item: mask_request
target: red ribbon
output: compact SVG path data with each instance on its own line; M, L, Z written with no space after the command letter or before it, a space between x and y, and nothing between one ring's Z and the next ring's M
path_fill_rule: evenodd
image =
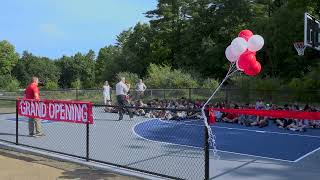
M241 115L250 115L263 116L277 118L288 118L292 119L309 120L320 120L320 112L315 112L299 111L279 110L265 110L245 109L227 109L213 108L209 108L209 112L212 111L217 111L229 113L235 113Z

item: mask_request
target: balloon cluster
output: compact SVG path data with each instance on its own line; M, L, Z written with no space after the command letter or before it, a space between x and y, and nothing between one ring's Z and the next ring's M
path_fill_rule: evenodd
M231 45L228 46L225 51L226 58L232 63L236 62L236 66L238 70L243 71L246 75L253 76L254 76L260 73L261 69L261 64L257 61L256 56L256 52L260 50L263 47L264 43L264 38L259 35L253 35L253 33L249 30L242 30L239 34L237 38L236 38L232 41Z

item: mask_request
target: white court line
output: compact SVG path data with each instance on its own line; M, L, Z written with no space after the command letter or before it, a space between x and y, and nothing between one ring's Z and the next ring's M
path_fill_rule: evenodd
M138 137L144 140L156 143L165 144L174 145L184 147L199 149L203 150L203 147L199 147L187 145L178 144L166 142L161 141L153 140L148 139L141 136L137 133L136 134L135 127L137 126L148 121L152 121L156 120L161 121L163 120L155 119L150 119L152 120L148 120L141 122L137 123L136 125L132 127L132 132ZM242 155L252 157L265 159L272 160L280 161L285 162L293 163L298 162L297 160L293 161L280 159L273 158L261 156L252 155L250 154L240 153L229 151L220 150L218 149L219 152L227 153L231 154ZM210 151L213 149L209 149Z
M320 150L320 147L319 147L314 150L302 156L294 161L295 162L297 162L312 154L319 150Z
M289 133L285 133L270 131L253 130L244 128L245 129L241 128L232 128L228 127L212 126L211 124L211 127L223 129L234 130L244 131L260 133L267 133L272 134L287 135L292 136L307 137L316 138L320 139L320 136L307 135L295 134ZM183 124L189 126L195 126L204 127L204 125L202 125L190 124L181 122L177 123L168 121L160 120L158 120L165 123L178 124Z

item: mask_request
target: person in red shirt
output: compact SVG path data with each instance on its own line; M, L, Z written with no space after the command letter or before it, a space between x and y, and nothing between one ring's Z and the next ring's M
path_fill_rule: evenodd
M38 77L32 77L32 81L26 88L24 94L24 98L29 99L40 100L40 95L38 86L39 82L39 81ZM29 135L33 137L35 137L44 136L44 134L42 132L41 122L40 119L36 118L29 118L28 127L29 125Z

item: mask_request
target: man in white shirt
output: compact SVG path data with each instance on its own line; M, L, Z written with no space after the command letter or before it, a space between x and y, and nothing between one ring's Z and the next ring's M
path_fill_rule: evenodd
M144 95L144 91L148 88L147 87L143 82L142 79L139 79L139 81L136 85L137 99L138 100L142 99Z
M133 118L133 115L130 109L124 107L127 106L129 106L129 103L127 97L127 93L128 93L130 88L130 84L125 84L125 79L123 76L120 81L116 85L116 95L118 103L119 107L120 105L119 114L119 120L122 120L123 118L123 114L125 111L126 108L129 114L130 118Z

